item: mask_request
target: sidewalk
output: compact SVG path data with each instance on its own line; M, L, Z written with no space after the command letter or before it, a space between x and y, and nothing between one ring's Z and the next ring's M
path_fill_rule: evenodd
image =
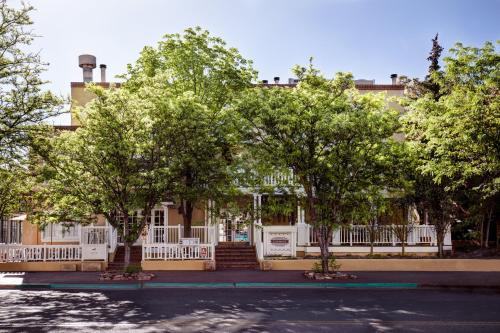
M154 273L155 277L150 281L100 281L98 272L37 272L15 273L0 273L0 287L7 288L39 287L52 288L68 288L75 287L88 289L97 288L104 288L183 287L273 287L277 288L298 287L329 287L370 288L374 287L401 288L486 288L500 290L500 272L349 272L356 275L358 279L313 281L304 278L301 271L219 271L211 272L189 271L163 271Z

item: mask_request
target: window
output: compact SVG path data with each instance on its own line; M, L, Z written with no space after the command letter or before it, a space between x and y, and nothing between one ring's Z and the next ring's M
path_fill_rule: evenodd
M70 241L72 242L80 240L80 225L72 223L71 224L67 223L58 223L54 224L48 224L42 232L42 242L63 242Z

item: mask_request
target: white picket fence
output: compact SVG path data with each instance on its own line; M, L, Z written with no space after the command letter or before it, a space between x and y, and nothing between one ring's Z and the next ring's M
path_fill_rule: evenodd
M0 262L25 262L48 261L78 261L82 260L82 247L79 245L0 245Z
M215 251L214 244L199 244L193 245L171 244L142 244L142 256L143 260L213 260L215 256Z

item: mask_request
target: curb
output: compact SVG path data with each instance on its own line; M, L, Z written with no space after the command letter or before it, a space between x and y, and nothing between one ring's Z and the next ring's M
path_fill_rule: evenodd
M500 286L468 285L440 285L409 283L354 283L302 282L293 283L265 282L230 282L208 283L190 283L168 282L138 282L136 283L105 283L107 284L92 283L26 283L18 285L0 285L0 290L126 290L149 289L256 289L400 289L455 290L489 290L500 291Z

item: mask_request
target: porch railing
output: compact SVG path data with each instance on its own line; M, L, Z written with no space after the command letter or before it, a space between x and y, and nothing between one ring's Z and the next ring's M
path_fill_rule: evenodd
M25 262L48 261L78 261L82 260L82 247L78 245L0 245L0 262Z
M184 225L177 225L175 226L150 226L148 234L146 239L148 244L180 244L180 239L184 237ZM200 243L208 244L214 242L214 226L191 226L191 238L200 238Z
M143 260L214 260L215 249L213 244L199 244L193 245L171 244L142 244L142 256Z
M363 245L371 245L371 234L373 234L373 245L385 245L394 246L402 244L401 238L406 238L404 243L408 245L426 245L435 246L437 243L435 228L433 225L410 225L406 226L406 231L403 230L403 226L399 225L381 225L373 227L366 225L352 225L348 226L343 226L333 231L331 245L346 245L350 246ZM297 245L301 246L319 243L317 237L312 226L308 225L303 228L303 232L307 234L309 241L308 243L303 242ZM304 238L299 237L299 240Z

